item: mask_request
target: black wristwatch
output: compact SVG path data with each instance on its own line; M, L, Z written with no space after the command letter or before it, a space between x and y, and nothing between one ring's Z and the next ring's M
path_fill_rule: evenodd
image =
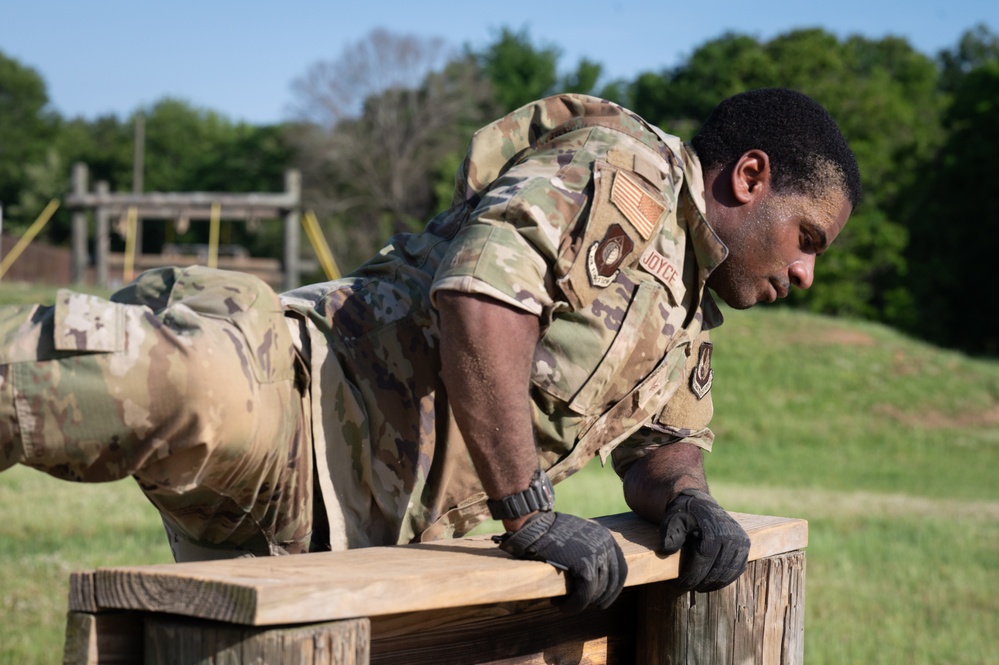
M528 488L524 491L509 495L497 500L488 500L487 505L493 519L516 519L535 511L547 512L554 509L554 489L551 481L545 473L539 469L535 473Z

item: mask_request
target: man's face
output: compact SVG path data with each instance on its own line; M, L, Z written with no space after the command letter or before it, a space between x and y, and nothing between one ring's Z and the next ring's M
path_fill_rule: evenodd
M708 205L708 222L729 249L729 256L710 276L707 283L726 304L738 309L748 308L760 302L772 302L787 295L792 285L806 289L813 283L815 259L823 253L843 229L851 212L851 205L845 194L837 188L831 188L820 196L793 193L782 194L769 189L763 194L739 206L725 206L711 200Z

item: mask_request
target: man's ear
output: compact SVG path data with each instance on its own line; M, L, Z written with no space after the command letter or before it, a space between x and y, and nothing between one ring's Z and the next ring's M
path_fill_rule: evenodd
M731 172L731 180L733 196L741 203L750 203L768 192L770 188L770 168L768 155L760 149L753 149L743 154L735 164Z

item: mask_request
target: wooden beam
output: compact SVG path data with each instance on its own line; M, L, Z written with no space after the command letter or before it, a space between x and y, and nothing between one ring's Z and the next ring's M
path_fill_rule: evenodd
M418 665L428 663L446 663L450 665L474 665L490 663L545 665L551 663L583 663L590 665L601 663L635 663L635 626L638 621L635 611L639 589L626 589L608 610L589 609L577 615L566 615L546 600L504 605L474 606L458 611L452 616L437 612L416 613L411 615L372 619L371 665Z
M102 206L114 211L119 211L134 207L141 210L147 207L157 209L188 209L209 210L213 203L219 203L223 208L266 209L285 210L297 208L300 204L300 197L293 192L270 193L192 192L123 193L119 192L92 193L75 191L66 197L66 205L72 208L94 208Z
M485 536L452 541L269 558L111 568L96 571L93 582L98 609L128 609L168 613L256 626L317 622L347 618L556 597L565 594L566 579L550 565L537 562L513 560ZM630 513L598 519L613 532L629 563L628 586L643 585L676 578L679 555L663 558L654 552L658 528ZM752 538L750 557L754 560L807 546L807 522L795 519L734 514Z
M279 629L260 629L171 617L147 617L145 624L145 665L214 665L219 663L282 665L367 665L370 660L370 624L366 618Z

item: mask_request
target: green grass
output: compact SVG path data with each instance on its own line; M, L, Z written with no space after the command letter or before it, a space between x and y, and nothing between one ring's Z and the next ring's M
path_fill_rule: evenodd
M30 284L18 282L1 282L0 287L0 304L33 304L37 303L50 304L54 302L57 287L51 286ZM73 287L74 290L101 296L108 297L112 291L97 287L84 285L79 287Z
M911 340L883 327L770 308L744 312L726 312L727 323L714 334L715 451L706 457L713 492L732 510L807 518L810 526L807 566L806 662L810 664L999 664L999 486L992 477L999 466L999 363L968 358ZM0 474L0 663L58 663L62 646L67 578L69 571L107 565L150 563L171 560L156 514L130 482L88 487L57 482L29 469L19 468ZM559 509L589 516L626 511L615 473L593 464L557 488Z
M17 467L0 474L0 665L40 664L61 662L69 572L104 566L170 562L172 558L156 511L146 500L133 481L124 481L100 485L81 485L58 481L26 467Z

